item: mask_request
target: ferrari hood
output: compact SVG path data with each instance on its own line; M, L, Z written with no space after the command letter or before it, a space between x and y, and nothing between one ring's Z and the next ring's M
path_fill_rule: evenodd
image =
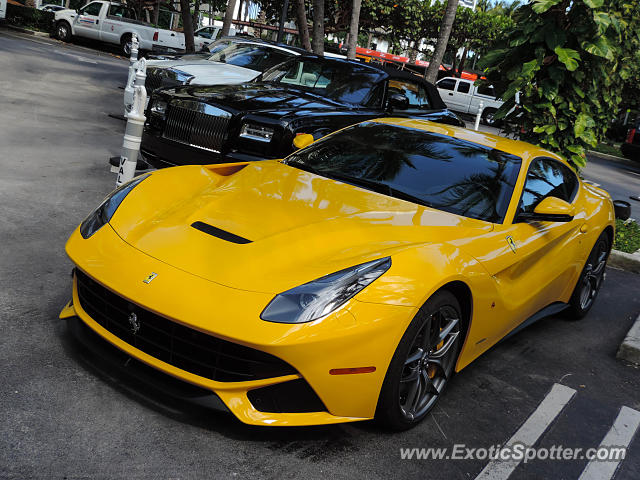
M111 220L111 226L124 241L156 259L208 280L234 288L260 292L277 293L344 268L395 253L412 246L431 242L454 241L490 231L491 224L431 209L316 175L273 161L234 165L190 166L157 171L135 188L125 199Z

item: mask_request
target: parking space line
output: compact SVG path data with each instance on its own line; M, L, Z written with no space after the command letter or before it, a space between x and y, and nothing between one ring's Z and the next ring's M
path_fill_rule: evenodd
M573 397L576 392L574 389L556 383L537 408L528 418L520 428L507 442L504 446L508 447L518 444L523 444L530 447L534 445L539 438ZM517 467L521 461L512 459L506 460L500 460L500 454L497 459L489 462L476 478L476 480L496 480L507 479Z
M640 425L640 412L639 412L623 405L613 425L603 439L598 448L614 447L625 448L629 445L636 431ZM589 462L579 478L579 480L604 480L611 479L622 459L602 461L595 459Z

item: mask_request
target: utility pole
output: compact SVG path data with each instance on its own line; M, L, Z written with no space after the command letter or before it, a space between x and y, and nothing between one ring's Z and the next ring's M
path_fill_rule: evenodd
M283 8L281 14L277 38L277 43L282 43L284 31L284 25L286 21L287 17L289 0L284 0L283 4Z

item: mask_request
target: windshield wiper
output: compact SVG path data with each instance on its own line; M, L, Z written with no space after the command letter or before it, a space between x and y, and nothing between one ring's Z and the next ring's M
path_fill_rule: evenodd
M365 188L394 198L406 200L424 206L434 208L432 204L423 199L405 192L401 190L394 188L387 184L364 178L351 176L333 172L320 171L302 162L290 161L285 164L307 171L311 173Z

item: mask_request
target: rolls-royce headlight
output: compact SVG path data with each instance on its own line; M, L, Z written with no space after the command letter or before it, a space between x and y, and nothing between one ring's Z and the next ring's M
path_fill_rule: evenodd
M304 323L318 319L334 311L387 271L391 265L391 257L380 259L357 265L317 279L277 295L262 312L261 318L267 321L279 323Z
M151 103L151 113L154 114L159 115L164 117L166 113L167 108L168 104L166 101L159 99L153 99Z
M95 210L90 213L80 226L80 232L83 238L87 239L90 237L103 226L108 223L121 203L131 190L151 174L146 174L137 177L130 181L123 184L111 192Z
M274 133L273 129L268 127L255 124L246 123L242 125L239 137L254 140L265 142L270 142L272 138Z

